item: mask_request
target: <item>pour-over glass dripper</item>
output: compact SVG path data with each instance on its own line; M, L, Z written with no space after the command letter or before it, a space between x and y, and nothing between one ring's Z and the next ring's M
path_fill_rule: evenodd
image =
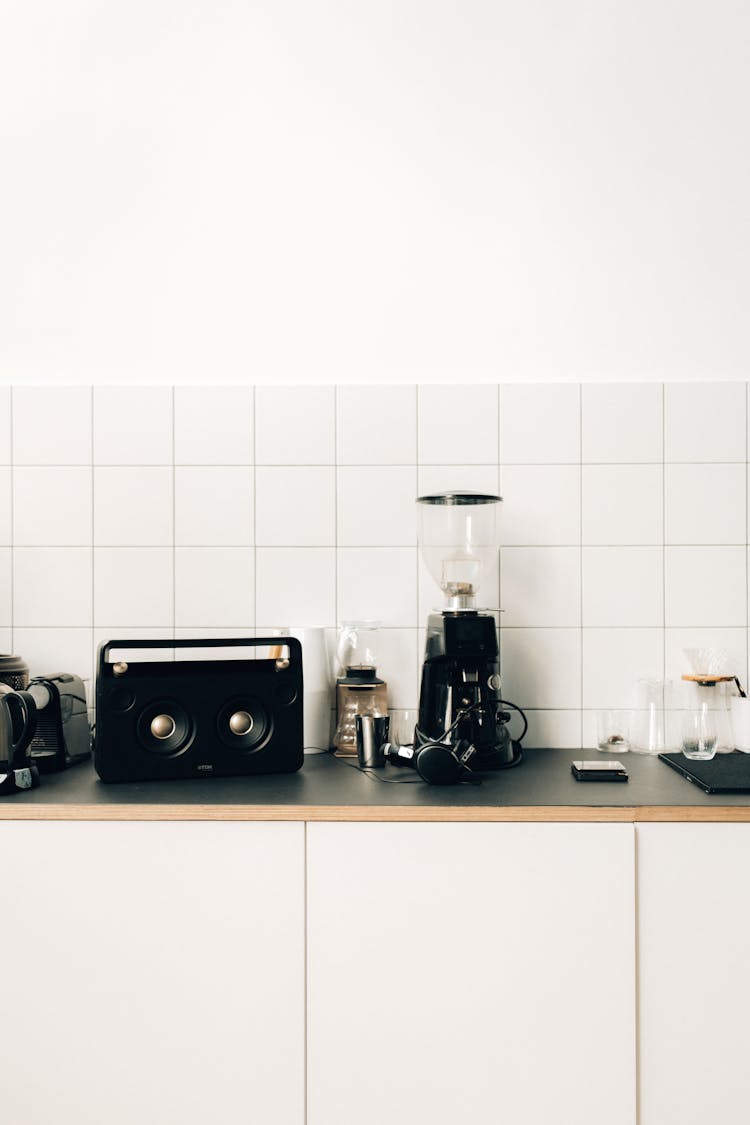
M381 621L344 621L339 631L336 655L337 675L355 675L374 678L379 660L379 633L381 626Z
M446 608L457 610L474 608L477 594L486 575L496 567L498 544L498 506L502 498L497 495L463 492L448 492L418 497L418 540L422 555L429 572L446 596Z

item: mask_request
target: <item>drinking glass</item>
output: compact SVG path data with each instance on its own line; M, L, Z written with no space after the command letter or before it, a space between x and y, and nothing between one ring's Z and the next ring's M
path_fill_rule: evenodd
M703 702L696 707L686 710L683 717L682 754L690 760L710 760L715 756L717 749L717 732L716 713L709 706L707 702Z
M414 741L414 733L418 718L418 711L414 709L391 709L389 713L390 717L390 741L395 745L412 745Z
M597 746L599 750L609 753L624 753L630 749L631 741L631 726L632 716L630 710L616 709L597 710L596 718Z

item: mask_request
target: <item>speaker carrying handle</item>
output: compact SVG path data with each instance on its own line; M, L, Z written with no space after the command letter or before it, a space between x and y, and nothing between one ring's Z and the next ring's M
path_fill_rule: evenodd
M288 650L290 664L302 664L302 646L298 638L287 635L268 637L200 639L159 639L115 640L104 642L99 646L98 657L98 672L103 675L105 667L111 663L107 658L112 650L123 650L207 648L233 648L282 647Z

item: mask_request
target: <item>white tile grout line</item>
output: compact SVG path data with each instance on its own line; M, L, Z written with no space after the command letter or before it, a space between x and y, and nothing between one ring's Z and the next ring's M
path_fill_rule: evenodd
M339 513L338 462L339 386L333 386L333 403L334 407L333 418L334 423L333 432L333 446L334 468L333 479L334 501L334 622L335 629L339 627L339 572L338 561Z
M666 388L662 382L661 389L661 413L662 461L661 472L662 476L661 487L662 511L662 541L661 545L662 557L662 601L663 605L662 622L662 663L661 676L662 680L666 680L666 638L667 616L666 541L666 404Z
M581 627L577 624L569 625L504 625L504 629L509 632L540 632L581 631ZM613 625L589 625L582 627L589 632L606 631L629 631L662 632L661 624L643 625L615 624ZM745 625L728 625L710 626L690 624L683 624L668 627L669 632L705 630L714 628L723 631L745 631ZM23 625L17 627L31 632L38 631L57 630L74 631L91 629L90 625ZM250 627L226 623L213 625L202 623L194 626L187 624L178 626L179 629L234 629L240 631ZM384 624L379 627L384 631L406 631L416 632L425 627L422 623L416 624L412 623ZM172 626L168 624L156 625L141 622L127 624L123 627L154 628L171 630Z
M419 393L419 382L414 387L414 448L416 487L415 500L421 490L419 486L419 471L422 467L419 463L419 414L422 408L422 397ZM421 583L419 583L419 548L417 547L416 556L414 563L417 591L417 665L416 669L417 679L417 701L422 688L420 668L422 662L419 652L419 629L422 623L419 619L419 610L421 610ZM425 628L428 622L424 621Z
M634 1050L635 1098L635 1113L636 1125L640 1125L642 1120L641 1099L641 1085L642 1071L640 1054L641 1040L641 1011L640 1007L641 973L640 945L639 943L640 931L638 862L639 858L638 847L639 834L637 825L632 824L633 838L633 891L634 913Z
M10 646L11 653L15 653L15 502L14 413L14 389L11 385L9 397L10 447L10 519L11 523L10 530Z
M416 542L385 543L368 543L338 544L338 550L397 551L418 550ZM745 539L732 542L682 542L665 544L670 548L685 550L741 549L747 545ZM577 550L580 545L577 541L552 544L510 544L500 547L504 551L562 551ZM659 542L643 543L590 543L582 544L587 549L606 551L651 550L658 549L663 545ZM94 549L150 550L171 548L171 542L136 543L124 542L97 542L93 544ZM248 550L256 545L249 541L244 543L215 542L207 543L178 543L176 549L203 550ZM334 542L322 543L266 543L257 545L260 550L299 549L310 550L329 550L336 546ZM15 546L23 550L74 549L87 549L93 546L90 541L79 543L58 543L52 541L41 544L17 542Z
M171 471L172 485L171 509L172 521L172 640L176 638L177 619L176 610L176 585L177 581L176 564L177 555L176 550L176 412L176 389L174 385L170 388L171 426L171 439L172 461Z
M579 382L578 386L579 424L579 549L578 586L580 613L580 711L579 737L580 747L583 748L584 741L583 724L583 709L585 693L584 684L585 665L584 660L584 601L583 578L583 543L584 535L583 524L584 505L583 484L583 436L584 422L583 387Z
M497 391L496 411L497 423L497 456L496 477L497 495L501 497L502 503L502 432L503 390L503 384L498 384ZM503 610L503 588L502 571L503 551L502 553L502 542L498 552L497 595L497 605L499 609ZM501 688L502 693L502 671L503 667L502 654L503 631L502 620L502 613L498 613L498 639ZM501 526L502 528L502 516L500 516Z
M256 447L257 437L257 418L256 386L253 384L251 397L252 407L252 417L251 421L252 433L252 465L253 481L252 486L253 508L253 542L252 546L253 556L253 629L255 629L258 618L258 608L257 603L258 581L257 573L258 569L257 540L257 451Z
M91 687L92 697L89 701L89 706L95 707L96 657L95 629L96 553L94 548L95 538L95 481L96 475L94 471L95 443L95 424L96 392L92 385L90 401L90 433L91 449L90 458L91 462L90 469L91 478L90 487L91 517L91 631L90 645L92 664L92 683Z
M303 881L304 885L303 908L303 981L304 993L303 1018L303 1091L304 1123L307 1125L308 1119L309 1084L308 1061L309 1021L309 992L308 969L309 958L308 941L309 937L308 908L308 824L304 821L303 826Z
M205 462L193 463L176 461L115 463L103 462L76 462L59 463L39 462L19 462L16 467L56 470L60 468L88 468L92 465L98 469L131 469L137 471L150 468L233 469L246 468L275 469L358 468L379 472L385 469L414 468L415 461L406 461L382 465L370 462L322 462L308 463L288 462L275 464L246 462ZM598 462L574 461L555 462L549 461L530 462L500 462L503 467L515 469L564 468L575 468L581 465L587 468L627 468L636 469L662 466L663 461ZM443 462L416 463L418 468L467 468L476 469L497 467L493 461L462 462ZM744 465L747 461L731 459L704 461L666 461L667 465L694 467ZM11 462L0 462L0 467L10 467Z
M503 384L499 383L497 387L496 415L497 419L497 454L498 476L498 489L499 487L499 468L503 461L502 452L503 454L502 443L502 431L503 393Z
M416 697L418 701L421 690L421 663L422 659L419 642L420 592L419 548L417 548L415 559L415 575L417 615L416 658L416 667L412 670L416 680ZM420 494L419 477L419 417L420 407L419 384L415 384L414 389L415 417L415 463L414 467L415 481L415 502Z

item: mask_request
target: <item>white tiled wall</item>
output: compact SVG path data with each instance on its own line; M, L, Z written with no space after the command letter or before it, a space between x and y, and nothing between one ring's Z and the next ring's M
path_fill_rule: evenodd
M417 559L414 499L419 492L458 488L501 491L503 498L500 570L503 678L507 696L531 711L531 744L576 747L591 743L592 709L631 704L635 680L642 675L680 676L683 647L714 645L729 649L738 675L747 678L748 612L747 386L743 383L645 384L283 387L0 388L0 648L25 655L35 671L76 670L91 677L96 643L113 635L206 636L279 626L334 625L345 618L376 617L384 622L382 663L394 706L415 706L424 618L441 597Z

